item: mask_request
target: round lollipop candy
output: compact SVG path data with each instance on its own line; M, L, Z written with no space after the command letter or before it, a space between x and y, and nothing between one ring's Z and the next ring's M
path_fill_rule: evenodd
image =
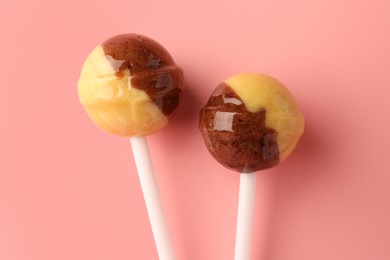
M290 92L278 80L263 74L241 74L232 77L219 84L210 97L207 104L200 112L200 129L208 149L214 158L224 166L230 169L240 172L240 182L237 223L235 255L235 260L243 260L250 259L254 205L256 185L256 171L266 169L277 165L286 159L291 154L304 130L304 118Z
M175 259L172 248L155 179L145 136L152 134L165 126L176 110L179 103L184 84L183 74L181 69L176 64L165 48L155 41L145 36L134 34L121 34L108 39L100 44L90 53L83 66L78 84L79 99L92 121L100 128L109 133L130 138L142 189L158 253L160 259L168 260Z

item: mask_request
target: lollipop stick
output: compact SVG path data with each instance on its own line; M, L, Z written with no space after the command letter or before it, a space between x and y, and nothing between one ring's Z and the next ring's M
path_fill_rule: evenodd
M249 260L251 253L252 232L253 228L254 210L254 206L256 190L256 173L241 173L240 176L239 199L238 202L238 211L236 233L235 256L234 260Z
M149 218L157 249L158 255L160 260L173 260L175 259L169 235L159 194L150 157L146 138L142 137L131 137L130 140L140 181Z

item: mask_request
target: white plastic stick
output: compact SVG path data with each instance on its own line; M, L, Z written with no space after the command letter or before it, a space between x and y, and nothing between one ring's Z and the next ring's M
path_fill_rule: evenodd
M256 173L240 173L240 181L239 194L238 207L237 224L236 231L235 254L234 260L250 260L251 252L251 248L253 229L254 210L254 206L256 190Z
M140 181L149 218L157 249L158 255L160 260L173 260L175 259L169 234L165 219L162 205L160 199L158 189L155 178L152 164L149 153L147 142L145 137L131 137L130 140Z

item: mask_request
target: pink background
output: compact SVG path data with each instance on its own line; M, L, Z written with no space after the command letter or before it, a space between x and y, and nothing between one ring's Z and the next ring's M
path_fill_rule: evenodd
M78 101L76 84L83 61L91 50L102 40L119 33L134 32L152 37L165 46L184 70L187 88L179 111L168 127L148 139L176 254L178 260L220 260L233 259L236 214L239 176L216 163L206 150L197 127L199 110L217 84L231 75L242 72L265 72L276 77L288 86L300 104L306 118L306 132L292 157L281 165L258 174L258 183L252 260L390 260L390 185L389 132L390 2L386 0L356 1L337 0L325 1L298 0L254 1L161 1L100 1L2 0L0 11L0 98L0 259L9 260L93 260L158 259L128 140L103 133L92 124Z

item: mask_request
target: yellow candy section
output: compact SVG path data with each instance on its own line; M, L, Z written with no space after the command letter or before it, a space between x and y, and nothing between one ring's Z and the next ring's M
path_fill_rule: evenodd
M129 71L122 71L120 78L116 74L121 64L121 61L108 60L112 57L104 55L103 47L99 46L94 49L85 62L80 77L78 84L79 101L83 104L91 120L100 128L112 134L124 136L144 136L149 135L161 129L168 123L168 119L152 101L145 92L131 86L131 76Z
M296 146L300 137L303 133L304 129L304 116L300 111L293 97L286 87L284 87L282 83L271 77L263 74L241 74L225 80L225 83L231 87L241 99L244 103L248 111L255 113L263 109L266 109L266 119L265 123L267 127L271 128L277 131L277 141L279 149L279 155L280 161L285 160L292 152Z

